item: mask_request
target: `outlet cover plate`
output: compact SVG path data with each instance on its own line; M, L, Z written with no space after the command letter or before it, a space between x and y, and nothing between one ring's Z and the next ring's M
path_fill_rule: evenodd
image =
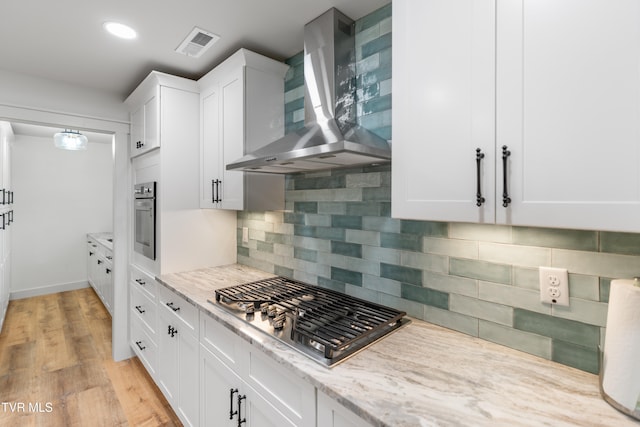
M569 294L568 273L567 269L547 267L539 267L539 275L540 297L541 302L556 305L569 306Z

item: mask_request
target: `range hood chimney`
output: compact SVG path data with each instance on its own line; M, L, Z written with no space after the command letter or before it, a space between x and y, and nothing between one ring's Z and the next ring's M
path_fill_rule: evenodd
M354 22L336 9L332 8L305 26L304 35L305 124L304 128L289 134L227 165L227 170L273 173L291 173L388 162L391 158L391 148L386 140L356 124L355 77L355 47Z

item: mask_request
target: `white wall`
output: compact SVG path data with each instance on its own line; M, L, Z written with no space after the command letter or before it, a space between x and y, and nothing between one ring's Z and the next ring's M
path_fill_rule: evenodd
M123 103L124 99L120 96L110 93L40 78L11 72L4 70L0 70L0 104L31 108L46 111L53 111L67 114L125 122L129 122L129 115Z
M11 290L12 294L38 288L51 287L62 287L87 282L86 251L86 233L112 231L113 154L111 144L89 143L87 151L71 151L55 149L52 138L16 136L12 154L12 178L15 194L14 213L15 221L12 225L12 267Z

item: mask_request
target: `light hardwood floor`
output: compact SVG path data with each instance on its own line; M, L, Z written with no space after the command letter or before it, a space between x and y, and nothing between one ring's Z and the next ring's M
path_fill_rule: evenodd
M111 357L111 319L92 288L11 301L0 337L0 426L44 426L48 427L89 426L182 426L179 420L138 359L134 358L115 363Z

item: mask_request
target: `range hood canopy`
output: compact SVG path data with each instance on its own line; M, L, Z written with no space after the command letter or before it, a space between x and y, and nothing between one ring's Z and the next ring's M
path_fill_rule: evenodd
M388 162L391 158L391 148L386 140L356 124L355 79L355 47L354 22L336 9L332 8L305 26L304 33L305 126L301 129L291 133L261 148L226 166L227 170L274 173L291 173Z

